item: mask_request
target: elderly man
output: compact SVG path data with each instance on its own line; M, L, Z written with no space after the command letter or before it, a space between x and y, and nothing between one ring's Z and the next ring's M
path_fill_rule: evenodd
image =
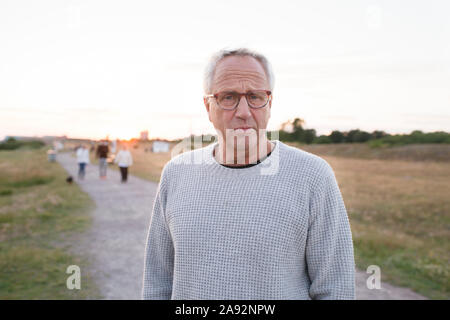
M204 102L210 120L216 129L219 139L208 146L176 156L164 166L153 208L146 247L143 290L143 299L355 299L354 260L351 230L343 200L332 169L323 159L275 140L269 142L265 132L270 115L274 80L269 62L263 55L244 49L221 51L214 55L206 69Z

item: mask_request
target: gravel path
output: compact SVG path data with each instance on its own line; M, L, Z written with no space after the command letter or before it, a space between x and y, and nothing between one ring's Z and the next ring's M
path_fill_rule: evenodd
M125 184L120 183L120 176L119 171L108 169L107 180L98 179L98 166L88 165L86 171L86 178L82 181L76 180L82 190L89 194L96 204L96 208L93 213L93 227L77 239L76 250L80 250L91 259L91 268L89 272L99 288L104 299L140 299L141 290L145 243L152 206L158 184L129 175L129 181ZM369 275L361 271L356 272L356 293L357 299L371 299L375 300L384 299L426 299L408 289L396 287L383 282L380 289L367 290L366 281ZM69 153L62 153L57 156L58 161L70 175L77 177L77 166L75 158Z
M62 153L57 156L58 161L76 180L82 190L89 194L96 204L96 208L93 212L93 221L91 229L77 239L76 249L90 257L92 270L87 271L96 282L102 296L106 299L140 299L144 259L145 243L153 200L157 190L157 184L130 175L126 184L120 183L120 172L108 168L107 179L103 180L99 178L99 171L96 165L87 165L85 179L80 181L76 178L78 170L75 157L68 153Z

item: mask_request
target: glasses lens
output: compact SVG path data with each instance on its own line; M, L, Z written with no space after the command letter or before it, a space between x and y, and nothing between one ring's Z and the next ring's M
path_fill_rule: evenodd
M247 93L247 100L251 107L256 107L256 108L264 106L268 101L268 96L266 92L267 91L252 91Z
M232 91L222 92L217 94L217 101L220 106L225 109L234 109L237 105L239 101L240 94L236 92ZM269 99L267 92L262 90L258 90L252 91L247 92L246 97L249 105L254 108L258 108L262 107L266 105Z
M235 92L223 92L218 94L217 99L220 106L226 109L233 109L237 103L238 99L238 94Z

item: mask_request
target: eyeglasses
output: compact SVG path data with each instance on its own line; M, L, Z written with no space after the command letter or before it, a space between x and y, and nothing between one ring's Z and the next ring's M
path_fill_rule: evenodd
M248 104L252 109L257 109L265 107L271 98L271 91L261 90L254 90L244 93L240 93L233 91L225 91L214 94L206 95L205 98L215 98L219 106L220 107L225 110L232 110L236 109L242 97L245 96Z

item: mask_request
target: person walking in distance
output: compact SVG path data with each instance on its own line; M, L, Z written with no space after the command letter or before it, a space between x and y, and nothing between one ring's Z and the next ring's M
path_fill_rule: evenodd
M115 158L115 163L117 163L119 167L121 174L121 180L122 184L127 182L128 171L128 167L132 165L133 161L132 156L126 144L122 144L121 150L118 152Z
M97 148L96 156L99 158L99 170L100 178L102 179L106 179L107 169L107 159L109 150L107 141L102 141L98 147Z
M82 144L77 150L76 154L77 160L78 166L79 164L78 179L83 180L85 176L85 169L86 165L90 163L89 154L89 149L86 148L86 146Z

